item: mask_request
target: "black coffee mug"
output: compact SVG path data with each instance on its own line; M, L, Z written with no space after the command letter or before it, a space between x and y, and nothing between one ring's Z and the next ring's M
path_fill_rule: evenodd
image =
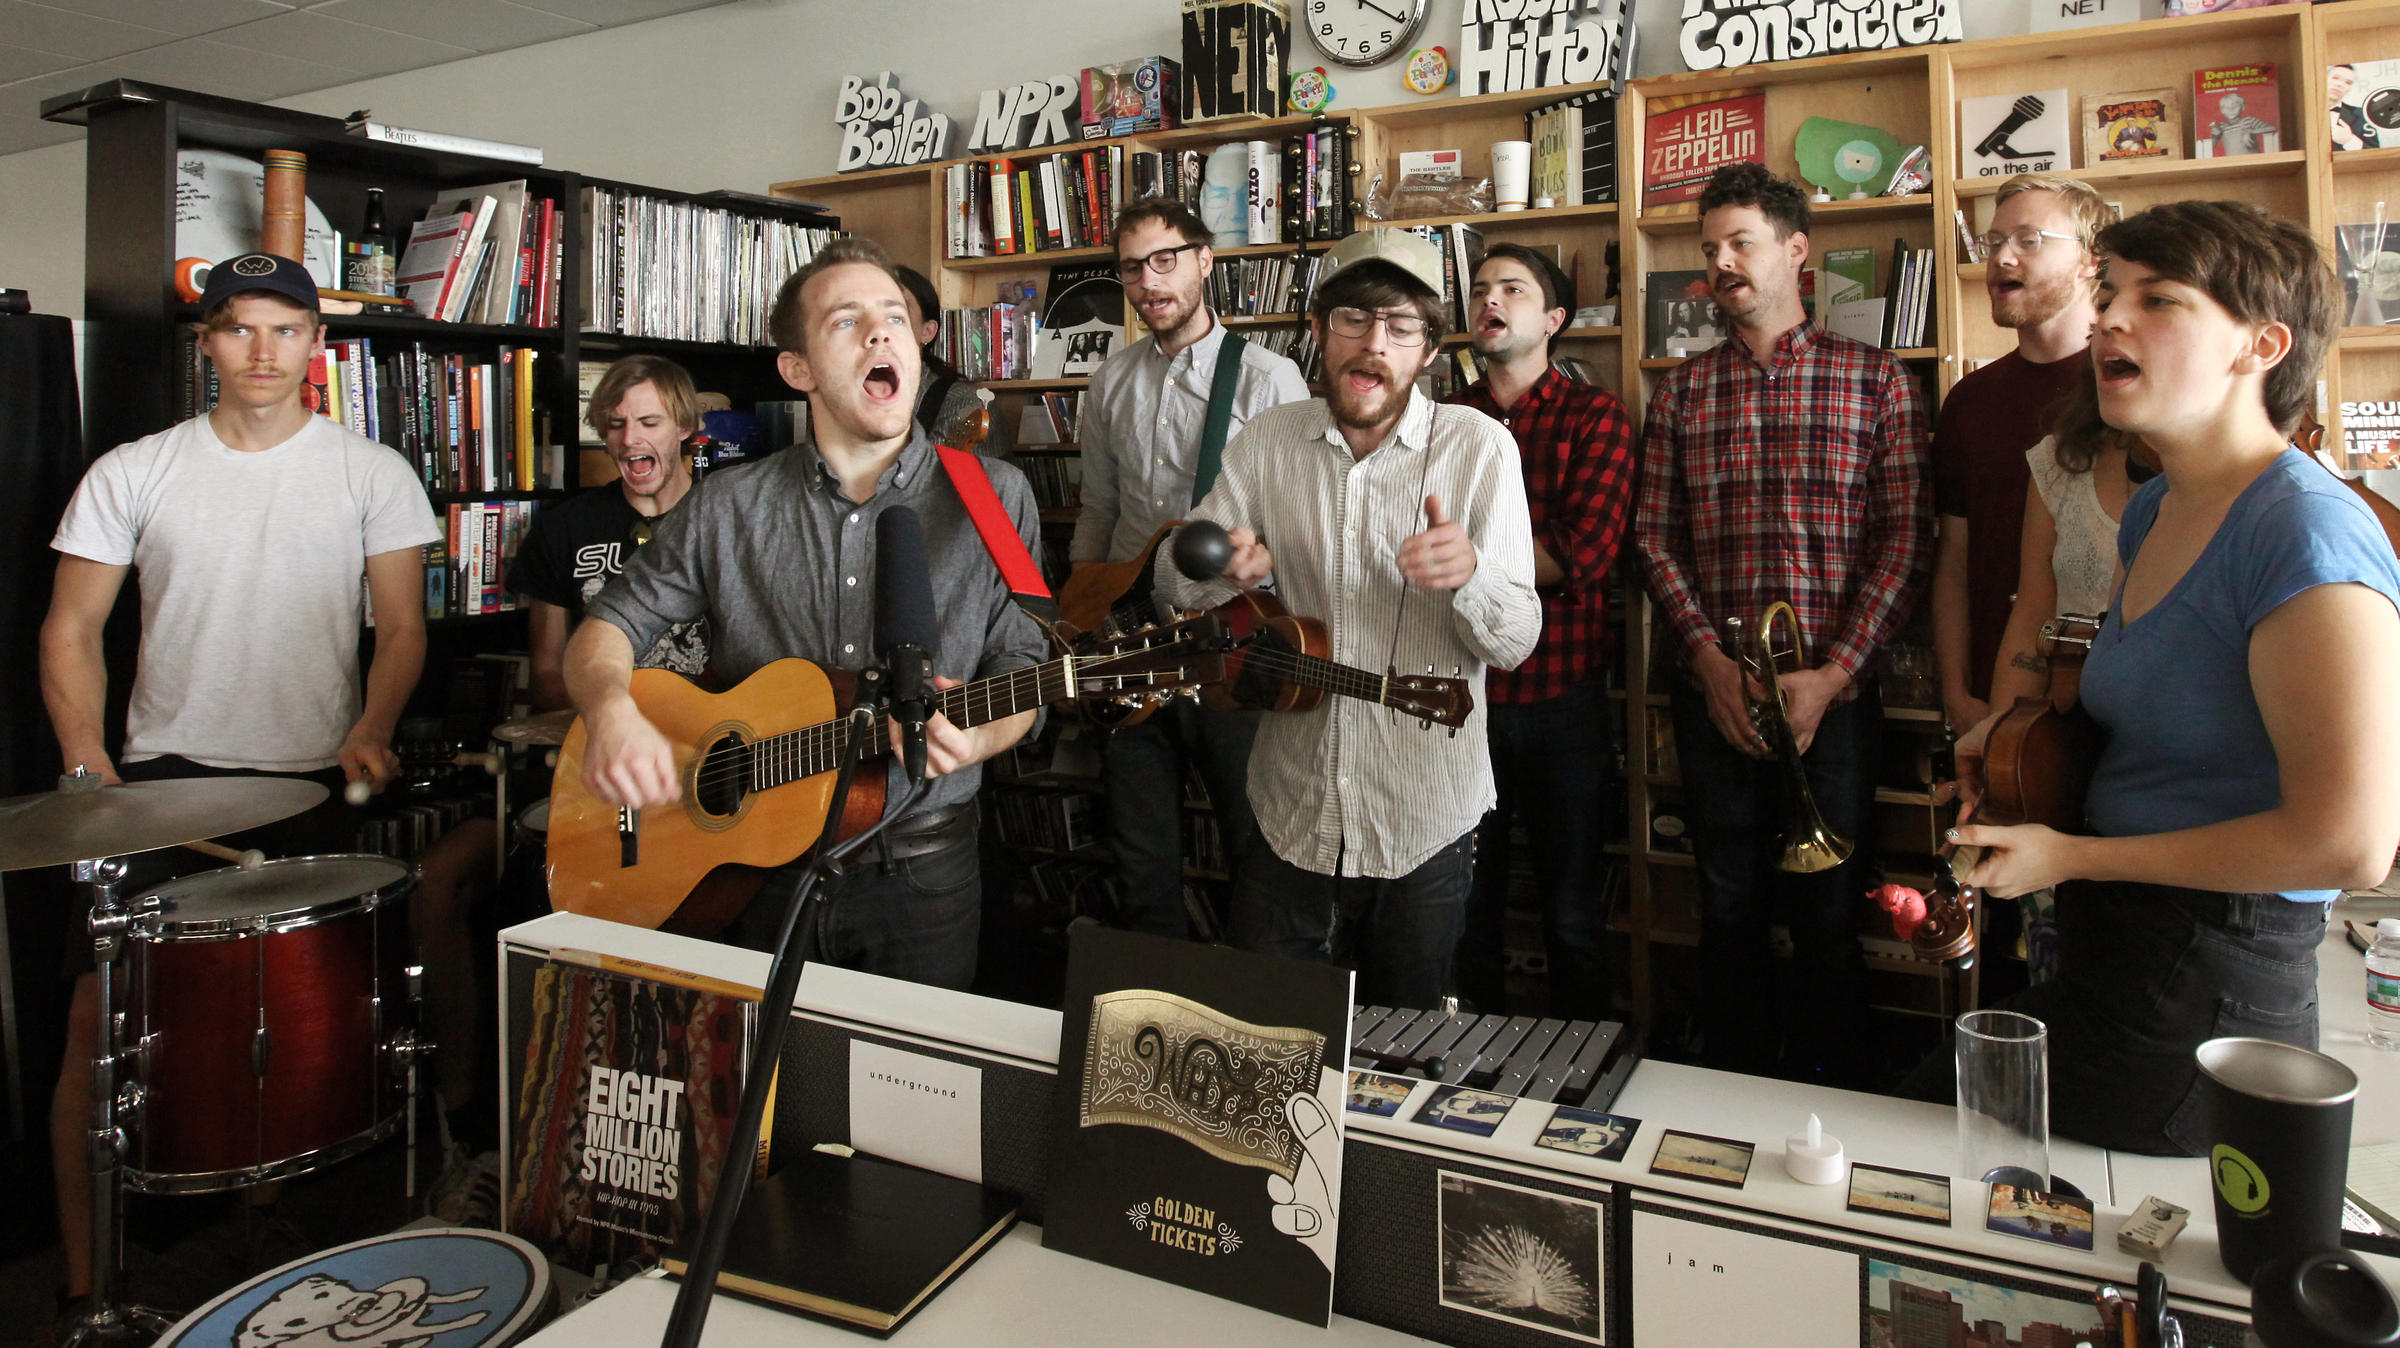
M2283 1043L2255 1038L2220 1038L2197 1048L2220 1257L2228 1271L2247 1285L2262 1262L2277 1252L2337 1247L2357 1077L2348 1067L2323 1054Z

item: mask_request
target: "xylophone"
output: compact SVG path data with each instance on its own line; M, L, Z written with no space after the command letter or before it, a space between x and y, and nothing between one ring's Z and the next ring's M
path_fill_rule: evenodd
M1351 1066L1602 1111L1607 1111L1642 1055L1640 1029L1617 1022L1575 1021L1433 1009L1354 1007Z

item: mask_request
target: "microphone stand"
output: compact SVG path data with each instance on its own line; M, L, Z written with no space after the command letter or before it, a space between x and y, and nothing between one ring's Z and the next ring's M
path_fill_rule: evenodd
M853 741L838 770L820 843L800 869L782 923L761 1004L762 1020L745 1078L739 1110L720 1178L687 1265L661 1348L696 1348L714 1295L731 1228L750 1185L765 1105L786 1035L798 984L821 912L820 883L826 876L841 877L841 862L879 834L888 822L905 814L928 790L925 779L913 780L907 797L872 827L838 845L831 844L851 781L874 727L875 701L887 692L880 670L862 674L859 700L850 713Z

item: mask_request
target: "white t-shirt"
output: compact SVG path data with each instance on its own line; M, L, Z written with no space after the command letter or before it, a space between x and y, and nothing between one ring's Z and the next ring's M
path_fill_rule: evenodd
M87 471L62 519L52 548L97 563L135 566L142 607L142 643L131 699L125 762L172 754L210 765L270 771L307 771L330 766L363 707L357 665L367 556L431 543L441 535L424 489L401 454L319 417L274 449L244 453L225 446L205 415L103 454Z
M2118 521L2108 516L2098 497L2093 471L2072 472L2059 466L2055 457L2056 437L2047 435L2026 453L2031 480L2053 518L2055 537L2052 558L2058 613L2104 614L2112 601L2118 567Z

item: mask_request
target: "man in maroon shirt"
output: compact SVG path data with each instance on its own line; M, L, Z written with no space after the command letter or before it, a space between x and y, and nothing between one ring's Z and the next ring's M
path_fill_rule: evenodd
M2053 175L2018 175L2001 186L1984 244L1988 257L1986 289L1994 325L2016 332L2016 349L1961 378L1943 401L1932 441L1938 540L1931 600L1945 714L1953 734L1963 734L1985 718L1993 668L2019 574L2019 547L2029 476L2025 452L2050 430L2051 415L2080 375L2093 326L2097 265L2089 243L2110 216L2096 190L2079 180Z
M1685 670L1671 690L1675 742L1701 890L1702 1020L1708 1066L1858 1083L1865 994L1857 918L1864 885L1861 857L1813 875L1778 874L1775 844L1795 816L1778 766L1751 723L1743 674L1724 642L1728 618L1753 623L1773 602L1789 602L1799 622L1804 668L1780 678L1805 779L1828 827L1856 839L1871 791L1881 712L1873 675L1876 655L1903 627L1922 585L1931 527L1923 490L1925 423L1918 381L1894 354L1818 328L1802 307L1798 282L1809 255L1809 206L1800 188L1753 163L1718 169L1702 195L1700 242L1713 294L1734 335L1661 376L1645 420L1636 540L1653 596ZM1767 928L1781 914L1794 949L1789 990L1779 996Z
M1498 799L1479 829L1475 887L1458 958L1459 990L1482 1011L1500 1011L1506 1002L1501 932L1505 917L1511 820L1520 820L1539 845L1532 849L1548 959L1548 1015L1602 1020L1611 1008L1604 954L1607 912L1601 881L1602 842L1609 809L1622 810L1614 764L1618 722L1605 696L1604 676L1612 645L1606 620L1607 582L1621 545L1634 491L1634 438L1625 407L1613 393L1571 380L1550 362L1557 335L1573 308L1571 284L1547 256L1519 243L1489 247L1472 280L1470 339L1487 363L1485 378L1450 398L1508 425L1518 444L1533 534L1536 584L1542 603L1542 635L1532 654L1514 671L1487 670L1488 735Z

